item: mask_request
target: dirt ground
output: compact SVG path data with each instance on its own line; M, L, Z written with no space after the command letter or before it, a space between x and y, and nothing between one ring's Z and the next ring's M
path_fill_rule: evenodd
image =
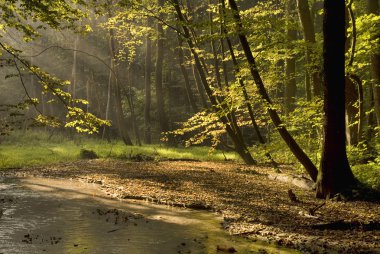
M300 250L305 253L380 253L380 202L348 201L328 201L323 205L324 201L314 199L314 191L298 187L291 183L275 180L274 178L283 179L287 175L294 173L288 168L281 168L282 173L277 173L270 167L247 166L233 163L197 162L186 161L134 162L95 159L40 167L6 170L1 173L6 175L56 177L61 178L71 178L99 184L103 190L113 197L125 199L144 199L167 205L182 206L197 209L207 209L220 213L224 218L224 227L232 234L240 235L254 239L259 239Z

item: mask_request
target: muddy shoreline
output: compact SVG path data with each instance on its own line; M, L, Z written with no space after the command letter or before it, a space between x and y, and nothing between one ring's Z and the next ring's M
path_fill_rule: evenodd
M312 215L308 212L323 202L314 198L314 192L296 186L287 182L281 182L268 178L268 174L272 176L276 174L273 169L265 167L251 167L234 163L228 163L172 161L162 162L130 162L115 160L85 160L79 162L58 164L41 167L2 170L1 174L5 176L32 176L75 179L81 181L99 184L100 188L111 197L123 199L141 199L164 205L186 207L194 209L212 210L221 214L224 219L224 228L232 234L239 235L253 239L261 240L299 250L306 253L380 253L380 230L376 227L380 222L380 204L361 201L350 202L338 201L329 201ZM326 228L318 229L317 225L327 225L340 221L346 227L338 228ZM293 202L289 197L289 189L296 195L298 202ZM281 168L283 173L294 173L291 169ZM368 228L364 225L376 225Z

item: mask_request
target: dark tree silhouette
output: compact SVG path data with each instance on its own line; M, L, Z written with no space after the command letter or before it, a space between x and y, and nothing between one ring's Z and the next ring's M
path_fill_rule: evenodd
M324 140L321 163L321 167L319 173L317 183L317 197L322 198L330 197L351 187L355 183L355 179L350 168L346 153L345 120L345 43L346 39L345 4L345 0L324 0L324 7L323 34L324 35L323 52L324 102L324 111L325 115L324 124Z

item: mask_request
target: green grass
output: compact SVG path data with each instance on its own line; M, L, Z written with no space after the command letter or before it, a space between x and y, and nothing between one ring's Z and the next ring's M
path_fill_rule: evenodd
M108 158L129 159L134 156L139 155L151 156L158 160L166 158L173 159L190 159L206 161L225 161L225 156L229 160L239 160L237 154L230 152L224 153L217 151L209 153L209 147L174 148L157 145L131 146L126 146L120 141L108 142L86 136L77 135L73 140L59 134L51 135L49 133L41 131L34 131L25 133L15 132L10 136L2 139L0 145L0 168L14 168L38 165L44 165L61 162L68 162L80 159L80 153L81 149L85 149L93 151L101 158Z
M229 160L236 161L240 161L237 155L231 152L224 153L217 151L209 153L209 147L174 148L157 145L131 146L126 146L120 141L112 141L111 143L87 136L77 134L73 140L61 134L50 135L49 133L41 131L33 131L24 133L20 132L15 132L10 136L0 139L0 169L9 168L15 168L39 165L46 165L54 163L75 161L80 159L80 151L83 149L94 151L100 158L113 158L117 159L128 160L137 155L142 155L152 157L157 160L169 158L170 159L191 159L205 161L225 161L225 157ZM380 190L380 166L376 163L361 165L356 165L352 167L354 174L361 182L374 189ZM279 164L285 161L278 160ZM282 153L286 154L287 150Z

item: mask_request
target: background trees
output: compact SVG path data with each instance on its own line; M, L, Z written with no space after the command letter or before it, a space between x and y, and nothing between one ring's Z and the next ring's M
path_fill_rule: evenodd
M140 144L140 135L146 144L155 143L175 145L204 145L220 149L234 149L246 163L275 161L302 165L314 181L317 177L317 169L322 156L323 124L323 96L332 96L336 99L351 98L345 102L351 108L347 114L347 131L342 124L337 127L342 139L349 139L348 153L351 164L370 165L379 161L378 71L379 33L378 1L360 0L351 3L354 18L346 18L346 63L346 79L351 89L332 94L323 93L322 84L330 81L322 77L322 1L281 0L271 1L225 1L221 0L199 1L188 0L126 1L57 1L49 5L36 1L1 2L4 25L0 40L3 46L1 73L10 78L0 85L9 92L2 94L2 133L8 132L17 115L19 124L26 127L34 122L25 119L38 118L40 123L68 122L67 126L78 127L95 131L95 126L103 123L97 117L109 120L112 124L103 136L111 140L121 138L129 145ZM25 94L34 99L35 109L30 104L19 104ZM72 81L69 87L51 76ZM93 124L85 126L90 118ZM284 143L291 149L284 150ZM14 67L22 67L19 72ZM329 48L333 43L327 41ZM42 69L36 70L34 64ZM19 114L28 114L27 118Z

